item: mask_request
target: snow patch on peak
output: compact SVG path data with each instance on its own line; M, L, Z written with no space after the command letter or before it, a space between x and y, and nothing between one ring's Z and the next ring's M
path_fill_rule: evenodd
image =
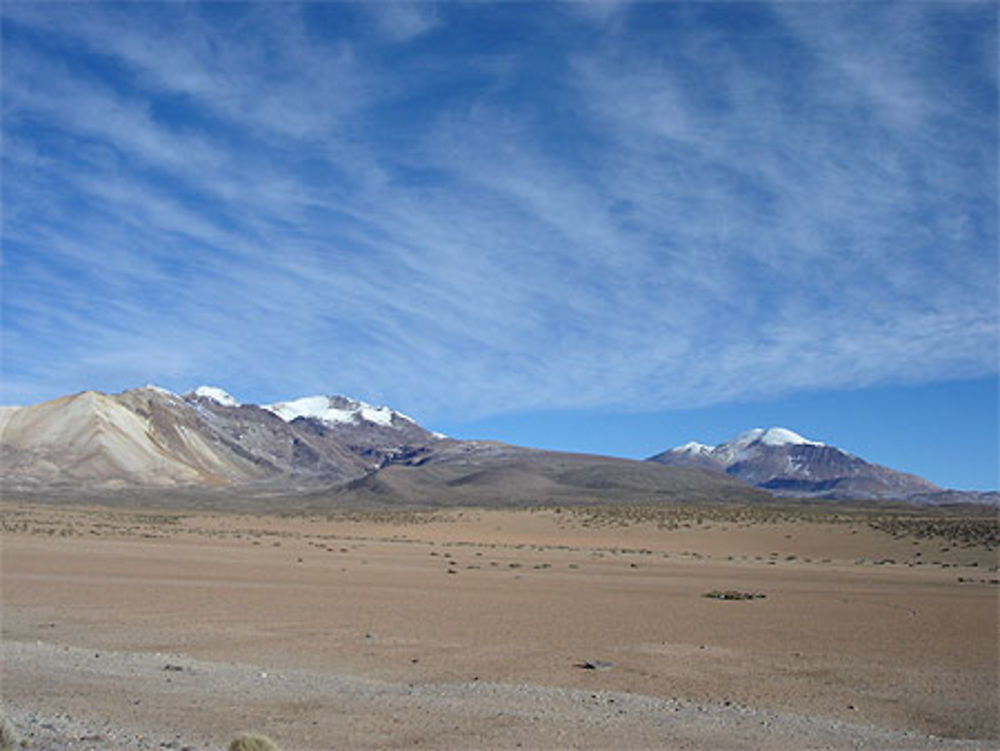
M767 429L756 428L743 432L733 439L715 448L727 447L736 450L747 448L757 442L767 446L798 445L815 445L820 446L825 444L810 440L790 430L779 427L771 427Z
M767 429L755 428L744 432L732 439L709 449L707 453L714 458L718 459L728 466L751 459L767 448L802 445L821 446L825 444L808 439L790 430L779 427L772 427Z
M311 396L294 400L261 406L289 423L299 417L316 419L329 424L350 423L365 421L382 426L391 427L394 416L413 423L412 419L385 406L373 406L366 403L339 396Z
M756 441L766 434L765 430L761 428L754 428L740 434L735 438L722 445L737 446L747 446Z
M335 419L330 408L330 398L325 396L310 396L288 401L265 405L261 405L263 409L270 411L286 422L290 422L300 417L313 418L331 422L345 421Z
M691 441L673 449L673 452L689 454L706 454L712 451L713 447L695 441Z
M177 395L167 389L158 386L154 384L147 384L141 388L148 390L151 390L166 396L175 396Z
M765 431L759 428L754 428L738 435L734 438L713 448L711 454L728 466L743 460L747 457L751 447L764 435Z
M374 407L362 402L358 411L363 419L373 423L385 426L391 426L394 411L387 407L383 406Z
M822 443L810 440L790 430L779 427L771 427L762 433L759 439L763 444L771 446L790 445L809 445L822 446Z
M223 406L234 407L240 406L240 403L228 393L222 389L217 387L203 385L198 387L189 393L195 396L211 400Z

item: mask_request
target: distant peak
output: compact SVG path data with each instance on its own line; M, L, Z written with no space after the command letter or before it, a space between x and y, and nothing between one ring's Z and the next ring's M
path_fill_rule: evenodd
M223 406L232 407L241 406L238 401L223 389L217 387L202 385L191 391L187 394L213 401Z

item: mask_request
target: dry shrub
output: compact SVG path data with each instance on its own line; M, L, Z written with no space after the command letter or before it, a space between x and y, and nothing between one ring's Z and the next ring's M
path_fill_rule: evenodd
M19 739L12 725L4 715L0 714L0 751L13 751L19 745Z
M763 599L767 596L763 593L749 592L745 592L734 590L728 590L724 591L714 590L703 595L704 597L713 599L724 600L745 600Z
M229 747L228 751L280 751L275 743L265 736L251 733L241 733L234 738Z

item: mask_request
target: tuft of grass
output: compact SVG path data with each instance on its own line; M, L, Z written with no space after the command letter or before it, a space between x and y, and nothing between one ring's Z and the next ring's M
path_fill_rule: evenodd
M18 746L20 741L12 725L4 715L0 714L0 751L14 751Z
M228 751L280 751L277 745L267 737L262 735L251 733L240 733L234 739L228 747Z

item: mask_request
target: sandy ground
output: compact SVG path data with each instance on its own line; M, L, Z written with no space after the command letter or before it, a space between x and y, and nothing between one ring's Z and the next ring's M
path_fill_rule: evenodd
M490 510L292 517L66 508L2 504L2 703L29 749L220 749L240 729L267 733L285 749L438 748L879 748L996 748L999 739L997 552L984 543L898 529L874 529L862 519L683 511L671 515ZM763 598L733 602L704 596L725 589L761 594Z

